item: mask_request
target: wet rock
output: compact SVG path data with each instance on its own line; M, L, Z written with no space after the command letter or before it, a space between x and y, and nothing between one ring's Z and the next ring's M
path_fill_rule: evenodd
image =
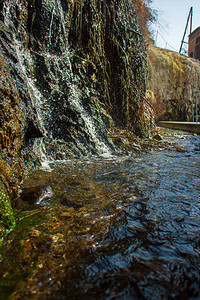
M114 139L113 140L114 144L118 146L124 146L129 144L129 141L128 140L124 138L119 137Z
M72 207L76 209L78 209L84 206L81 204L70 200L65 197L63 197L59 199L60 204L61 204L67 207Z
M131 149L134 151L138 152L142 150L141 146L138 144L132 143L131 145Z
M29 206L38 205L45 202L45 201L50 199L54 197L54 194L52 188L48 185L41 185L39 186L28 188L23 189L21 193L19 198L15 200L15 206L19 209L23 209Z
M22 151L23 130L25 125L24 120L21 109L19 103L19 94L13 81L11 69L6 63L6 60L3 55L5 49L0 45L0 100L0 150L1 154L0 159L0 170L1 178L5 185L9 196L11 199L17 195L19 183L23 178L28 168L28 161L23 156ZM1 39L2 29L0 25L0 41ZM8 55L8 60L12 60L12 56ZM28 154L28 160L30 156Z
M107 146L112 152L114 146L108 138L106 130L113 123L112 119L117 123L125 127L131 122L132 129L140 134L145 127L138 109L142 110L140 95L145 93L147 74L147 59L145 43L137 21L137 16L133 6L129 0L112 1L82 1L80 5L75 5L76 1L68 1L52 0L32 1L30 5L27 1L18 2L2 0L2 14L6 20L1 37L3 41L2 60L6 62L6 67L13 74L11 83L16 87L24 118L23 127L17 126L24 134L21 141L40 157L41 145L42 140L47 157L58 159L90 153L102 153L100 146L104 151ZM127 68L127 59L130 63Z
M153 136L154 139L159 141L163 140L162 136L160 134L156 134L158 135Z
M116 127L112 127L112 128L109 132L110 137L114 140L115 142L116 140L120 147L121 145L128 151L134 152L149 151L153 149L168 149L166 148L173 146L169 142L162 139L160 140L155 139L150 137L145 139L144 138L140 138L137 136L132 132L128 130L120 130L122 129ZM123 143L123 140L129 141L124 143ZM159 135L162 137L162 136L156 132L158 136Z
M112 127L113 125L114 127L114 122L111 116L103 109L101 109L102 118L105 124L108 129Z
M12 170L10 166L5 160L1 159L0 162L0 171L3 176L4 176L7 181L10 181L13 175L13 174Z

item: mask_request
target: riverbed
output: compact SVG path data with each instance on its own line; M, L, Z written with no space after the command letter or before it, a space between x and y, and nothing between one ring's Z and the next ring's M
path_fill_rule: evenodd
M45 169L40 169L24 182L23 188L44 185L50 186L55 194L52 198L32 207L16 209L15 213L18 219L17 228L6 237L1 255L1 272L0 291L1 299L137 299L200 299L200 150L200 136L179 133L166 138L178 145L174 148L163 150L154 150L144 153L106 158L93 157L52 163Z

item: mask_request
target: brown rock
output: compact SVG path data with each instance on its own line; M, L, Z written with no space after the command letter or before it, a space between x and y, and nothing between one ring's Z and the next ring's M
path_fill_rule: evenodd
M53 197L54 195L52 188L48 185L42 185L34 187L26 188L23 189L19 198L15 200L15 206L19 209L23 209L27 207L27 205L30 206L37 205L44 201L49 199Z

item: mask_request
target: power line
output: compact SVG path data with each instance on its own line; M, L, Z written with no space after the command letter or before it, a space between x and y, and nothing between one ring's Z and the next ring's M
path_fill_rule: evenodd
M168 44L168 47L177 52L179 51L176 49L168 43L168 42L162 35L161 33L160 35L160 31L159 33L157 29L156 40L155 42L157 43L158 34L162 39L163 39L166 44L166 48L165 46L166 49Z

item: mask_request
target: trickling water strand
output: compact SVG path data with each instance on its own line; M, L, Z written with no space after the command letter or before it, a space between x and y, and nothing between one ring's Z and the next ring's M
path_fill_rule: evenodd
M95 143L98 154L107 157L105 156L110 156L111 154L109 147L105 145L105 143L99 140L99 138L96 133L94 124L91 117L89 115L85 110L81 104L80 105L78 92L75 87L76 86L72 86L72 87L69 99L70 99L70 102L74 107L81 115L90 134L91 138Z
M33 145L33 152L36 153L37 153L38 157L41 162L42 163L46 162L50 162L48 158L47 160L45 145L43 142L43 138L36 138ZM52 160L53 162L53 159Z
M64 52L67 47L67 43L68 45L67 41L68 41L66 30L66 27L64 14L63 10L61 6L61 4L59 0L56 0L57 5L60 16L62 28L64 36L64 43L65 47Z
M49 32L49 46L51 44L51 40L52 30L53 20L54 16L55 4L54 5L52 10L51 23L50 21Z
M13 37L13 38L15 42L15 46L18 59L22 73L24 76L24 80L26 83L32 105L32 107L36 109L37 117L39 128L45 137L48 134L44 124L44 116L49 113L47 108L45 108L45 100L42 96L42 95L36 86L34 80L28 76L26 71L27 67L24 62L26 61L30 64L33 63L32 58L29 51L28 50L24 51L21 49L23 49L21 43L17 41L15 37Z
M4 18L4 22L7 27L11 29L11 27L14 31L14 27L13 22L10 22L10 7L7 3L7 6L5 3L3 8ZM12 24L12 28L11 26Z

